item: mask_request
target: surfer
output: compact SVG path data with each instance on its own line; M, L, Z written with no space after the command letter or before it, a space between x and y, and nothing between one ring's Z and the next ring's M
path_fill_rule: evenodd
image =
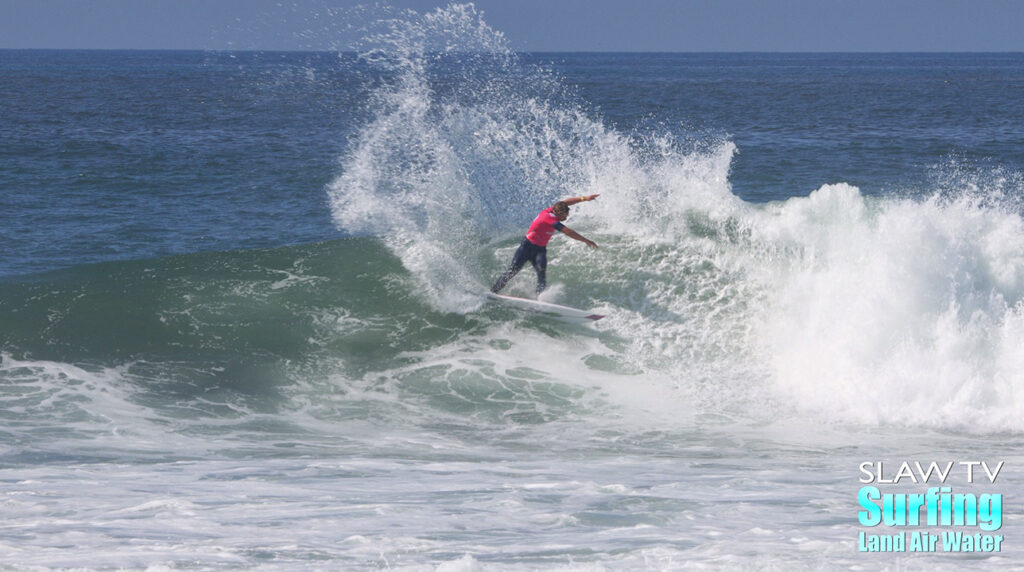
M537 295L546 288L546 245L556 230L593 248L598 248L597 244L561 223L569 216L569 206L596 199L599 195L593 194L588 196L575 197L558 201L552 206L540 212L531 224L525 237L518 248L508 269L500 276L491 289L491 292L497 294L504 288L510 279L516 275L527 261L531 262L537 273Z

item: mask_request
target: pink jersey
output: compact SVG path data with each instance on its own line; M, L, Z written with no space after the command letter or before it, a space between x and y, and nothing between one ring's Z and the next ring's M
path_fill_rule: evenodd
M556 230L561 230L564 226L553 212L553 207L549 207L538 214L532 223L526 235L527 240L538 246L546 246L546 245Z

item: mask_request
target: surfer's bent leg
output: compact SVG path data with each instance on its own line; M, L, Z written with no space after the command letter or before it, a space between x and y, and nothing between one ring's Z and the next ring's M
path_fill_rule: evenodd
M524 239L517 250L509 267L498 279L492 287L491 292L496 294L500 292L507 284L521 269L528 259L528 247L533 245Z
M546 247L535 247L537 250L532 262L537 273L537 287L536 291L538 295L546 288L546 267L547 263L546 254Z

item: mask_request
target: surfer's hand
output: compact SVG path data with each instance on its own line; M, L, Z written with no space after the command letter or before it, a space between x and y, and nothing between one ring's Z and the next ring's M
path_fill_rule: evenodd
M597 244L594 242L590 240L587 240L586 243L589 247L597 249L598 248L599 248Z

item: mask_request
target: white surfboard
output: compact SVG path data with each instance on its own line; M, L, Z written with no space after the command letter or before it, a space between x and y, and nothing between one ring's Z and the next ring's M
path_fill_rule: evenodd
M605 317L592 312L561 305L529 299L488 293L488 299L522 310L545 314L569 321L592 322Z

